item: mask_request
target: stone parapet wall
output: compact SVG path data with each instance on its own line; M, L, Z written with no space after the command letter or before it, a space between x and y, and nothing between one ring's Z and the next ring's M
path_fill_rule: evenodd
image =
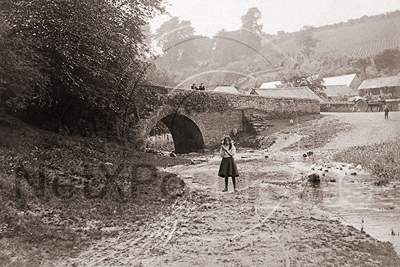
M218 111L223 111L231 109L248 110L262 110L265 115L270 119L279 119L292 117L294 114L299 116L304 115L317 114L321 111L318 100L298 98L276 98L253 95L247 95L226 93L209 91L196 91L180 89L175 89L166 97L165 102L171 105L176 105L180 104L181 107L199 112L203 112L207 111L211 112Z
M180 115L170 118L169 124L184 125L190 125L183 121L183 117L187 118L196 125L198 129L184 129L184 126L180 126L179 132L175 132L174 138L185 138L193 140L194 137L190 137L191 132L200 131L202 139L196 139L197 144L203 143L204 148L212 148L220 144L224 134L232 134L234 129L240 132L251 132L258 133L268 128L271 121L276 120L287 119L305 115L319 114L320 110L320 104L317 100L294 98L274 98L255 95L245 95L208 91L199 91L183 89L158 88L151 94L145 95L146 105L146 112L135 130L136 135L134 136L146 139L152 127L159 121L174 113ZM185 151L189 143L183 145Z
M320 106L320 111L323 112L352 112L352 108L354 107L355 103L353 102L333 102L329 103L322 103ZM390 111L399 111L400 109L400 99L388 99L387 98L386 103L388 106Z
M386 100L386 102L390 111L400 111L400 99L390 99Z
M354 107L355 103L353 102L326 102L328 103L324 103L320 104L320 111L323 112L352 112L352 108Z

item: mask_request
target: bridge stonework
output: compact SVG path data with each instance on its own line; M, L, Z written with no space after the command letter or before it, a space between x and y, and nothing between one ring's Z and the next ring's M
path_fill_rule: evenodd
M174 139L175 149L177 153L184 153L218 147L225 134L232 134L233 128L240 132L257 131L257 128L274 120L281 119L288 119L304 115L319 114L320 108L318 100L294 98L272 98L255 95L246 95L216 92L210 91L198 91L182 89L169 89L165 88L165 90L159 90L152 103L147 103L147 114L139 123L136 128L136 136L146 141L151 129L161 120L169 129Z

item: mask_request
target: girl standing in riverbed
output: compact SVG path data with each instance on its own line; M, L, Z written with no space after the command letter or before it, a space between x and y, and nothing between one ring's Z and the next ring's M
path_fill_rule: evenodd
M228 179L231 175L234 189L235 193L236 191L236 181L235 177L239 176L236 164L235 164L233 156L234 156L236 152L236 147L235 149L234 143L231 139L230 136L225 136L222 144L220 150L220 155L222 158L221 164L219 169L218 176L225 178L225 188L221 191L223 192L227 192L228 190Z

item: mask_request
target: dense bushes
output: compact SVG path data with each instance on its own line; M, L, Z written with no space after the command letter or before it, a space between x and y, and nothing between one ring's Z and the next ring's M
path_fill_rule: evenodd
M127 128L126 117L133 113L138 120L140 96L136 93L140 84L145 84L146 71L153 65L148 62L149 50L145 43L144 25L157 13L163 13L164 9L161 1L127 1L120 5L113 1L76 0L70 1L57 1L35 0L32 1L1 1L0 6L0 43L4 44L0 52L0 108L6 107L7 111L18 115L26 121L45 129L60 133L86 135L94 132L108 135L108 130L120 140L124 137L124 129Z

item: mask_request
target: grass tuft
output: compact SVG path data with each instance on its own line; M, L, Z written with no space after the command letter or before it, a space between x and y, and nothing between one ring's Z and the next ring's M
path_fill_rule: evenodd
M369 170L382 181L396 180L400 180L400 141L387 141L377 144L369 145L352 147L338 153L334 155L334 160L336 161L352 163L356 165L360 165L364 168Z

